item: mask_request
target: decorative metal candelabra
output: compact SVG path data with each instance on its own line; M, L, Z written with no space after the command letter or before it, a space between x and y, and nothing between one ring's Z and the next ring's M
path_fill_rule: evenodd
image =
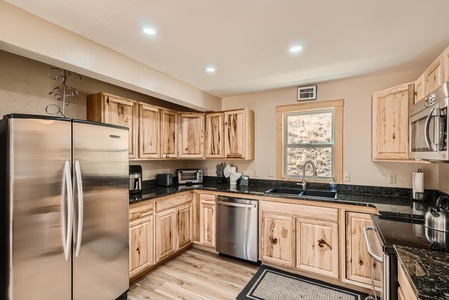
M57 86L50 91L49 95L53 94L57 100L62 101L62 110L59 105L55 104L48 104L45 110L48 114L52 115L56 115L60 114L65 118L65 106L68 106L71 101L71 98L79 99L79 94L77 90L67 84L68 79L71 78L77 80L81 80L81 76L77 73L65 70L59 68L51 67L48 72L48 76L52 79L57 81L61 83L61 86Z

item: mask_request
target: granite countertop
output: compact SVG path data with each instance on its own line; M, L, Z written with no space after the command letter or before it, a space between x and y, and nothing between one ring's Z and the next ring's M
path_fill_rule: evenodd
M400 246L394 245L397 254L398 262L403 268L408 279L411 284L418 299L436 299L440 300L445 299L449 299L449 254L435 251L404 246Z
M262 197L274 197L290 199L294 199L300 201L309 200L320 202L334 203L374 207L378 210L380 215L391 216L397 216L420 219L423 219L428 207L433 205L435 201L419 202L413 201L408 197L393 195L381 195L362 193L358 193L345 190L339 191L337 199L329 199L325 198L290 195L280 195L267 194L264 192L274 185L240 186L232 188L227 184L218 184L208 183L199 185L175 185L167 187L152 186L144 189L141 195L130 197L130 204L178 193L187 190L199 190L240 194L245 194Z

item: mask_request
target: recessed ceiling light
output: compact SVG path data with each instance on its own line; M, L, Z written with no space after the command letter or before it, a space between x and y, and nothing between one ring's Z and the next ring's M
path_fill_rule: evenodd
M216 69L215 67L207 67L206 70L206 72L211 73L215 73Z
M303 49L303 47L301 46L294 46L290 48L289 51L291 53L297 53L302 51Z
M155 29L147 27L143 29L143 32L149 35L156 35L156 33L157 33Z

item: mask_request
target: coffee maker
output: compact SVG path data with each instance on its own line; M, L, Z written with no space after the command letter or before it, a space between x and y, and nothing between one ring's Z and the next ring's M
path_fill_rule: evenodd
M138 194L142 192L142 167L139 165L129 165L129 194L131 195Z

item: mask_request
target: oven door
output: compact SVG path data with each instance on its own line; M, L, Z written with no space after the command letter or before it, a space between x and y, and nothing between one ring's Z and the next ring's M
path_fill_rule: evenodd
M372 259L378 262L378 266L383 267L382 273L381 284L381 300L388 300L392 299L390 296L390 271L389 267L390 263L390 259L389 255L383 252L381 240L376 228L373 226L364 227L364 237L368 252ZM376 294L374 272L373 266L373 262L371 262L371 278L373 295L377 295ZM372 299L378 299L376 297Z

